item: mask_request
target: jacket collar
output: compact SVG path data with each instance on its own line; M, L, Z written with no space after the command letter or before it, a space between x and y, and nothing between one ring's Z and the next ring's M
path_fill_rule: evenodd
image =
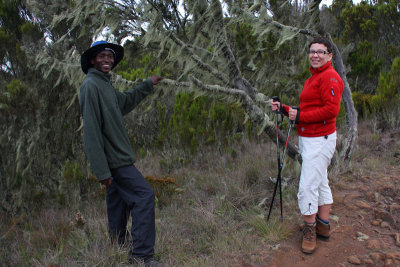
M311 67L310 68L311 73L314 74L322 72L330 67L331 67L331 61L328 61L325 65L321 67L316 69Z
M92 75L97 77L107 82L110 82L111 80L111 74L109 73L105 73L94 68L90 68L88 71L88 75Z

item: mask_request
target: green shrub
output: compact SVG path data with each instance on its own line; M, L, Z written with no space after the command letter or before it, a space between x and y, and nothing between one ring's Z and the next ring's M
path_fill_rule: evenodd
M42 37L42 33L40 30L39 26L37 24L33 24L28 22L20 26L20 29L21 33L31 37L32 39L37 41L38 40Z
M138 153L137 153L139 157L139 158L143 158L147 155L147 151L145 149L141 148L139 148Z
M78 182L83 179L83 175L81 171L80 165L76 162L67 161L64 167L63 174L63 176L68 183L73 183Z
M370 116L373 112L373 105L372 100L374 96L374 95L355 91L355 92L352 93L352 97L354 104L355 108L357 111L359 117L362 118L366 118Z
M0 107L8 110L13 113L31 113L35 107L37 102L32 93L28 90L28 86L23 82L14 78L10 83L8 83L6 87L7 91L1 94L0 95Z
M225 104L215 98L211 98L206 96L200 96L196 97L194 93L180 93L176 95L172 114L167 118L166 109L161 103L158 103L159 119L159 133L157 141L158 145L171 144L181 146L188 149L192 152L196 152L200 145L221 144L227 144L237 139L238 137L237 133L245 130L243 124L245 117L244 113L238 103Z
M379 81L377 89L377 94L382 100L384 102L389 105L394 105L389 108L393 108L398 100L399 89L400 83L400 57L398 57L393 60L391 71L388 73L383 72L380 74Z
M144 79L151 76L158 74L159 74L160 70L160 67L158 66L148 69L149 64L151 63L152 59L150 54L147 54L138 60L138 63L140 67L134 67L130 66L128 60L122 60L119 64L118 69L121 69L117 73L123 77L125 79L134 81L138 79Z
M376 115L384 124L383 125L394 128L399 124L397 119L400 114L398 103L399 99L400 77L400 57L398 57L393 60L391 71L387 72L381 71L379 78L379 82L376 90L376 94L368 94L360 92L353 92L352 96L354 104L359 116L362 118L370 117L372 115Z
M370 85L369 87L367 83L376 85L377 79L377 75L380 71L382 64L382 60L377 60L371 43L366 41L359 43L357 47L354 52L350 53L348 60L348 62L351 66L351 71L348 75L356 81L360 79L365 82L359 83L354 83L354 87L359 91L366 93L373 93Z

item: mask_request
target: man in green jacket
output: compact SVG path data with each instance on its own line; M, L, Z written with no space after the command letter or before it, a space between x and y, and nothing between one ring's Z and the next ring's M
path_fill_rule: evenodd
M102 41L97 41L81 55L81 66L83 71L87 76L80 89L79 98L84 128L84 142L86 154L92 169L100 183L107 187L107 195L106 199L110 237L112 242L125 243L127 236L127 224L129 213L132 217L132 245L129 255L129 262L148 266L165 266L154 259L155 229L154 198L154 192L140 172L134 167L135 157L126 130L123 117L139 104L143 99L153 91L153 86L159 83L162 78L158 76L153 76L126 92L120 92L112 86L110 71L123 59L124 51L122 46Z

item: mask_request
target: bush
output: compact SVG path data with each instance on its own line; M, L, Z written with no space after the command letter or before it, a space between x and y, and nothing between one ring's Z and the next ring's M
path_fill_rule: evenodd
M372 114L376 114L380 118L381 122L388 122L391 127L396 127L397 122L396 118L400 115L398 101L399 101L400 73L400 57L398 57L393 60L391 71L387 72L381 71L379 78L379 82L376 90L376 94L371 94L359 92L353 92L352 96L354 104L359 116L362 118L370 117Z
M352 93L352 97L354 104L355 108L357 111L359 117L362 118L366 118L370 116L373 112L373 108L372 99L374 95L355 91L355 92Z
M216 144L223 145L231 142L238 138L237 133L241 133L241 136L245 134L243 124L245 118L245 114L238 103L225 104L216 99L205 96L200 96L196 97L193 93L178 93L175 98L175 102L171 116L168 118L165 112L165 106L158 102L159 118L159 135L157 141L159 145L167 144L180 146L184 148L188 148L191 152L195 152L200 145L205 145Z
M148 69L147 67L150 63L152 60L151 55L147 54L138 60L139 67L133 67L129 66L129 62L126 60L122 60L117 68L121 71L116 72L120 75L125 79L134 81L138 79L144 79L153 75L157 75L160 71L160 67L158 66L153 67L155 68Z
M358 91L366 93L374 93L374 89L377 83L377 75L381 68L382 64L382 60L377 60L372 47L372 43L365 41L358 44L356 50L349 55L348 62L351 66L351 71L348 76L354 81L352 83L354 88Z
M83 175L81 171L81 169L78 163L76 162L67 161L64 168L63 173L64 179L69 183L74 183L78 182L83 179Z

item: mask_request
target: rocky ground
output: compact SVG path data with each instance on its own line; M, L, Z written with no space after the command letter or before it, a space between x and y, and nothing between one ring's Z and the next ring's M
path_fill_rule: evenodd
M332 186L335 201L331 215L332 231L331 239L327 242L317 239L317 251L311 255L303 254L300 249L302 233L300 231L287 240L281 243L279 248L274 253L272 259L263 266L319 266L323 267L332 266L386 266L400 267L400 162L396 153L400 141L397 135L392 135L387 138L381 138L378 144L368 144L376 147L370 151L366 151L355 158L354 166L359 169L339 176ZM367 146L369 138L364 137ZM398 146L394 150L392 146Z

